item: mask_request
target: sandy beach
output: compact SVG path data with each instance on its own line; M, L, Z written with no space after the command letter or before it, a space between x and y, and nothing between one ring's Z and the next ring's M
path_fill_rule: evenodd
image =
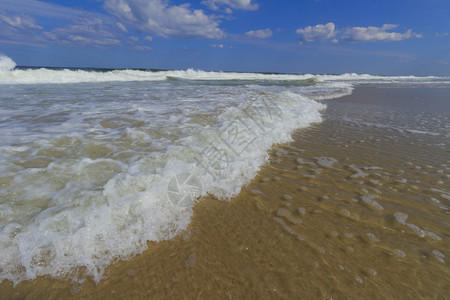
M323 113L324 122L294 132L294 142L276 146L271 150L269 163L262 167L257 177L234 198L227 202L208 197L195 205L193 218L187 230L171 240L148 244L146 252L127 261L121 261L109 267L98 285L89 279L81 284L41 277L35 280L23 282L14 287L7 280L0 284L0 299L282 299L314 298L319 299L442 299L446 298L450 275L448 259L450 254L449 225L450 192L449 187L448 118L450 90L445 89L357 87L352 95L325 101L328 107Z

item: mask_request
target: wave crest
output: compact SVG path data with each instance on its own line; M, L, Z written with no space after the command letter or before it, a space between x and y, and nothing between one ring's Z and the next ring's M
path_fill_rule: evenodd
M16 66L16 64L10 57L0 54L0 72L5 72L13 70Z

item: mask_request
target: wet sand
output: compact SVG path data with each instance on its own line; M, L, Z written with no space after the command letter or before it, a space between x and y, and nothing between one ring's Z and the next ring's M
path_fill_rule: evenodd
M148 250L128 261L117 262L108 269L103 280L96 286L90 279L81 285L44 278L22 283L14 288L8 281L0 284L0 299L279 299L415 299L419 298L448 299L450 240L450 166L448 146L450 123L450 90L358 87L352 95L327 101L324 122L294 133L292 143L278 146L271 151L269 163L263 167L259 174L237 197L226 203L208 197L194 207L194 216L188 230L172 240L148 244Z

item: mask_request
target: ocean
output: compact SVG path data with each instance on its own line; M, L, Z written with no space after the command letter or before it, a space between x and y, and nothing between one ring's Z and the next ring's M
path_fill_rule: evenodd
M258 198L255 211L268 211L271 226L283 230L288 237L304 243L312 233L297 230L309 207L296 205L292 182L301 178L314 181L331 170L340 170L342 177L330 175L314 188L306 183L299 185L299 191L315 190L321 202L343 203L338 214L348 219L359 221L366 212L377 223L382 217L423 238L439 244L428 251L438 264L448 265L448 250L438 245L448 245L448 210L450 206L448 141L450 134L450 77L380 76L353 74L330 75L211 72L196 70L113 70L16 67L10 58L3 56L0 62L0 282L18 283L44 277L82 284L88 279L99 285L104 279L107 269L120 261L126 261L146 252L150 244L176 239L189 229L198 209L215 200L225 206L248 193ZM406 186L405 199L418 200L409 206L383 199ZM436 159L411 156L407 149L427 149ZM381 240L380 225L362 235L372 241ZM326 243L308 242L309 247L322 254L326 252ZM299 136L308 135L303 146L293 154L286 150L303 141ZM342 101L363 91L364 105L354 100ZM355 235L330 228L329 233L332 237ZM392 248L395 257L404 258L406 249ZM420 175L392 177L403 169ZM380 90L398 92L397 98L375 93ZM269 196L283 188L280 180L289 186L280 196ZM356 144L362 147L356 154L345 149ZM318 215L328 207L311 208L311 213ZM431 218L438 223L428 226L418 224ZM356 214L350 206L361 204L363 210ZM402 149L389 151L389 145L403 144ZM413 193L426 185L426 196ZM329 131L313 132L331 122ZM357 284L365 281L364 275L354 275ZM429 89L434 91L433 101L426 102ZM428 216L427 206L433 207L436 215ZM347 250L352 252L359 247L349 243ZM359 154L374 151L366 160ZM342 163L356 156L359 162ZM411 215L419 220L417 224L407 218ZM367 273L378 273L373 266ZM387 163L394 156L397 163ZM357 195L350 195L357 185ZM325 147L328 155L320 154Z

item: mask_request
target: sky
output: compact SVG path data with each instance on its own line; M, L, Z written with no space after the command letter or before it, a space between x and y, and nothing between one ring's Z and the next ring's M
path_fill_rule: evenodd
M450 76L450 0L213 0L0 0L0 53L11 58L20 66L185 69L224 71L332 74L353 73L380 75L427 75Z

